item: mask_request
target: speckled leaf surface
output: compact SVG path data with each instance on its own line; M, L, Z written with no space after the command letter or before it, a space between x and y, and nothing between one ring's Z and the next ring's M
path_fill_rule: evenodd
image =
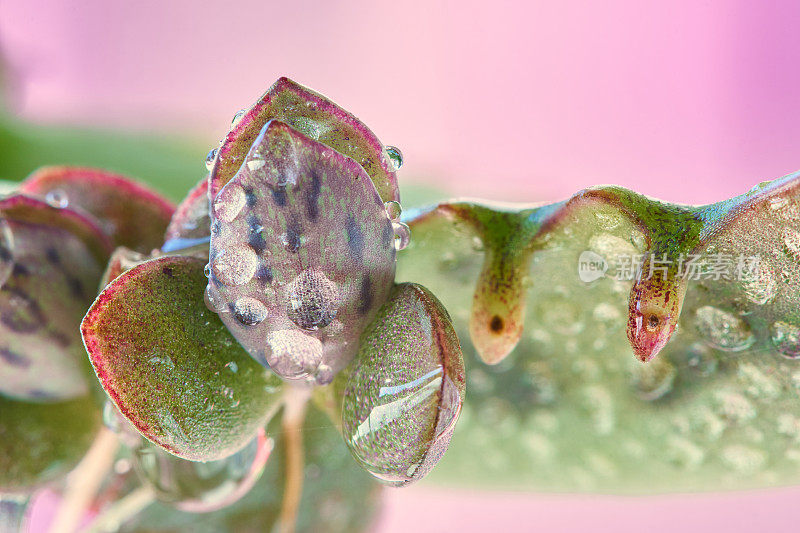
M141 252L148 252L161 245L163 235L175 209L173 204L155 192L128 178L100 169L67 166L63 167L44 167L31 174L20 186L20 191L26 194L37 195L54 205L77 207L86 211L96 217L105 233L109 235L116 246L126 246Z
M214 198L222 188L238 171L256 138L265 124L272 119L280 120L306 135L355 160L371 178L384 201L399 200L395 165L378 139L361 121L323 96L284 77L278 80L252 107L237 114L230 131L220 145L210 179L210 197Z
M264 127L235 178L222 189L212 204L213 214L208 297L231 332L256 360L268 365L282 377L326 383L355 356L358 337L390 293L394 275L395 255L393 225L373 184L358 163L274 120Z
M354 457L366 470L389 485L403 486L423 478L435 466L447 449L461 409L465 393L465 372L460 345L447 312L438 300L424 287L409 283L396 286L391 295L362 337L359 351L343 394L342 421L343 436Z
M731 200L697 208L664 204L616 187L596 188L581 192L547 216L535 239L523 285L526 303L525 325L515 350L496 365L486 365L479 357L468 333L473 295L463 289L481 279L485 250L497 244L474 240L475 232L459 230L465 224L447 216L411 213L412 243L398 258L398 279L419 281L433 290L451 312L465 351L470 392L449 451L430 478L453 483L489 484L559 491L648 492L733 489L796 483L800 477L800 370L797 366L799 278L793 238L800 225L794 174ZM687 279L677 326L660 353L646 364L639 361L627 335L632 288L647 278L621 275L636 267L623 259L657 251L668 255L697 254L701 279ZM763 269L756 275L727 280L712 278L720 258L729 256L735 269L740 256L760 255ZM578 270L581 255L588 251L605 260L607 271L590 280L582 280ZM520 208L519 219L530 216L529 205Z
M265 423L268 413L280 394L280 380L255 362L243 351L214 313L206 308L203 301L203 289L207 280L203 274L204 261L195 258L166 256L143 263L117 277L100 295L90 309L81 326L84 341L101 384L119 409L146 437L175 455L194 460L213 460L232 454L252 439L257 429Z
M45 402L63 401L86 395L89 389L88 370L78 328L82 316L95 295L107 252L108 243L93 223L74 211L55 208L39 200L15 194L0 200L0 215L3 227L0 266L7 277L0 288L0 394L12 399Z
M61 402L43 404L17 401L0 396L0 492L8 492L31 490L45 483L56 480L74 467L87 451L100 424L100 417L94 399L88 396Z
M380 485L353 461L339 434L322 413L311 409L306 420L303 433L305 461L305 475L296 528L297 532L355 532L368 530L375 520L380 501ZM199 533L251 533L273 531L279 517L283 498L285 469L285 441L278 424L271 423L266 434L274 436L275 446L260 480L250 492L236 505L214 512L200 515L176 511L163 504L151 505L133 521L122 527L123 532L176 532L191 531Z

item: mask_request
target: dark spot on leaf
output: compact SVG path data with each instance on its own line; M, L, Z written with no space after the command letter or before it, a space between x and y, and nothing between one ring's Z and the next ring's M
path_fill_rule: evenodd
M15 332L26 334L35 332L45 325L45 320L40 307L37 302L20 289L16 288L7 288L5 292L9 293L10 297L5 306L0 311L0 321L10 329Z
M45 250L45 255L47 260L51 263L56 265L60 264L60 258L55 248L49 247Z
M172 267L166 266L162 268L163 275L164 274L170 278L174 278L174 272Z
M0 348L0 361L16 367L23 368L30 366L30 361L23 356L7 348Z
M311 178L308 194L306 198L306 210L308 218L312 221L316 221L319 215L319 209L318 202L320 194L322 181L316 170L312 169Z
M72 295L78 298L82 298L85 296L84 289L82 282L77 278L70 276L66 276L66 281Z
M279 186L272 189L271 193L274 201L278 206L282 207L286 205L288 201L287 193L285 186Z
M290 221L287 225L285 246L292 253L297 253L302 243L301 237L303 232L302 227L296 218Z
M366 275L362 278L359 296L359 304L358 311L360 315L365 315L372 306L372 301L373 297L370 277Z
M494 333L500 333L504 328L504 320L498 315L496 315L491 318L489 325L490 330Z
M257 199L253 189L249 187L244 188L246 204L247 206L252 208L256 205Z
M358 261L362 261L364 246L364 235L358 222L353 214L348 214L346 220L345 229L347 234L348 246L351 256Z
M263 228L257 217L253 215L248 215L248 223L250 228L250 232L248 240L249 244L258 255L262 255L267 247L262 232Z
M266 284L272 283L273 279L273 273L270 267L266 265L262 265L256 270L255 275L256 279Z

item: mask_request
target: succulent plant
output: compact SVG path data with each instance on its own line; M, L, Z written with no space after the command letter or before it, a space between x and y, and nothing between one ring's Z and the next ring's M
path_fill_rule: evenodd
M85 452L98 429L100 406L136 476L120 473L106 481L112 503L99 522L128 531L354 530L367 527L377 506L378 484L405 486L426 476L467 484L564 491L653 492L765 486L797 482L800 474L800 370L793 368L800 356L800 211L797 173L763 184L734 199L699 207L667 204L619 187L595 186L554 204L521 205L455 200L402 212L396 173L403 161L398 149L383 145L362 122L322 96L282 77L251 107L236 114L229 132L205 160L207 173L177 207L127 178L87 167L48 167L36 172L0 202L0 487L9 517L30 490L63 477ZM470 396L465 396L465 366L470 367Z

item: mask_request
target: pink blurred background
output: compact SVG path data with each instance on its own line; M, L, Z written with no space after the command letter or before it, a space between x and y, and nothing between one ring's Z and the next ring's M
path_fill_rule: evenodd
M588 185L613 182L669 201L707 203L745 191L758 182L800 169L800 6L796 1L550 2L372 2L300 0L280 3L244 0L207 5L188 0L135 2L30 0L0 5L0 43L16 80L14 111L28 120L188 133L211 146L221 137L235 111L251 102L282 74L323 92L359 116L387 143L401 147L405 156L404 181L432 183L459 195L533 201L561 199ZM797 530L798 488L740 494L625 499L476 493L441 489L425 484L390 493L380 532L416 531L476 531L493 528L505 531L707 531Z

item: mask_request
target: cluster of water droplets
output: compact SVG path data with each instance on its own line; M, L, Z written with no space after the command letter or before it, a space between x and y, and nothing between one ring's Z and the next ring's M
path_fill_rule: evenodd
M402 212L402 207L400 203L396 201L389 201L384 204L387 214L392 222L392 227L394 234L394 245L396 250L400 251L406 248L410 242L411 234L410 229L408 225L400 221L400 219Z

